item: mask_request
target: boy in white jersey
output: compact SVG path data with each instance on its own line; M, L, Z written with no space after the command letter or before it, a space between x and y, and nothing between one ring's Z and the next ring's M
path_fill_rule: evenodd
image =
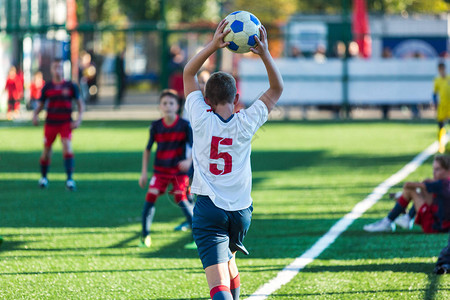
M229 44L223 40L230 30L224 31L227 21L222 20L217 28L212 41L189 61L184 70L183 78L186 101L185 108L193 130L193 149L194 177L191 190L198 195L193 218L193 234L206 275L212 299L239 299L240 280L235 260L236 250L249 254L242 243L250 224L252 209L251 186L252 182L250 160L252 138L259 127L263 125L282 93L283 83L281 76L268 50L267 33L263 26L260 31L261 39L256 39L257 47L250 49L254 53L259 55L267 70L270 87L252 106L233 115L234 107L239 99L234 78L227 73L219 72L212 74L206 85L204 98L197 81L196 74L207 59L220 48L225 48Z

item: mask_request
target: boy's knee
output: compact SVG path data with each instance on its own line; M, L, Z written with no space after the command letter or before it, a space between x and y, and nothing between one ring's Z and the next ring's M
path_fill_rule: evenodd
M175 201L177 204L183 201L186 201L187 200L187 196L185 191L176 191L172 194L174 194L174 197Z
M148 191L149 194L159 195L159 190L155 188L149 188Z
M155 203L159 195L160 194L158 189L153 188L149 188L146 197L146 201L151 203Z

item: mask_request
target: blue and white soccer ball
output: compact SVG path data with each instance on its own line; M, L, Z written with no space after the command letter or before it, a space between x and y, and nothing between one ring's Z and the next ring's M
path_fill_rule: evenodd
M228 34L224 39L225 42L230 42L230 44L226 47L230 50L237 53L244 53L248 52L251 48L257 46L254 38L255 34L259 39L260 35L259 28L261 27L261 23L256 16L249 12L245 11L236 11L228 15L225 19L229 22L228 23L223 31L227 31L230 27L231 30Z

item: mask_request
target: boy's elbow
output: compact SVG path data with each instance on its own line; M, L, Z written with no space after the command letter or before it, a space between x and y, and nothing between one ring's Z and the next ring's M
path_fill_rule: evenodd
M279 83L278 90L281 96L282 91L283 93L284 87L284 82L282 81Z
M196 74L197 73L193 70L191 68L188 63L188 65L186 65L183 71L183 76L184 80L186 78L190 78L195 76Z
M281 83L277 86L273 88L274 94L278 97L276 98L280 98L282 94L284 87L284 86L283 82L279 82Z

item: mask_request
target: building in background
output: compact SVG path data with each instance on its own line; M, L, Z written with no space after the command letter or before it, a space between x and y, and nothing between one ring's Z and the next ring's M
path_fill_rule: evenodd
M371 57L376 58L387 56L398 58L417 58L424 57L428 58L445 57L449 55L450 48L449 44L450 30L450 14L445 13L438 15L424 15L420 14L406 15L369 15L370 37L372 41ZM286 25L284 29L285 36L285 56L291 56L292 49L297 49L293 52L300 52L307 57L313 55L315 49L321 45L325 45L327 57L338 57L337 51L339 44L348 36L352 36L351 17L345 17L341 15L313 15L299 14L293 16Z

